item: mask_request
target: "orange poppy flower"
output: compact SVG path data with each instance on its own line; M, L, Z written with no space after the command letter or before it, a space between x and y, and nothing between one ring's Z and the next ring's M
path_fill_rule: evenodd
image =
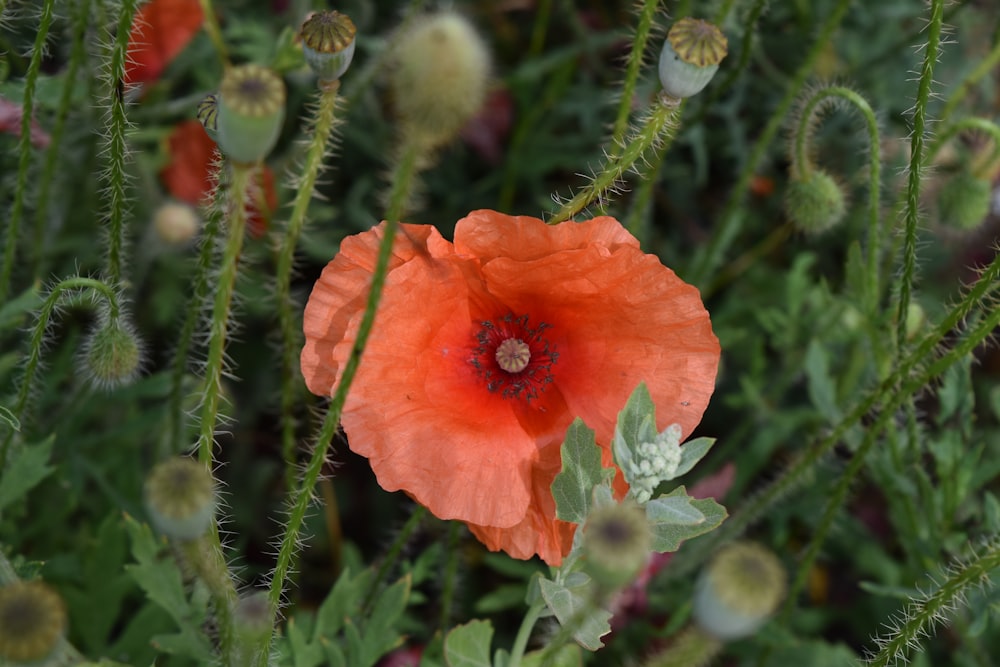
M575 525L557 520L550 487L560 468L560 447L569 424L579 415L595 432L607 465L611 465L610 445L618 412L639 382L645 381L657 408L660 429L677 422L686 436L698 425L713 389L721 349L698 293L652 256L612 217L550 226L532 217L514 217L491 211L476 211L456 224L454 245L429 226L402 224L399 229L377 317L343 413L342 423L352 450L367 457L383 489L405 491L441 519L463 520L485 545L524 560L535 554L555 566L570 549ZM300 362L308 388L318 395L331 396L356 337L385 223L370 231L347 238L314 287L304 315L305 344Z
M130 33L124 80L126 84L149 83L158 79L166 68L197 34L204 22L204 14L199 0L153 0L140 8L134 18Z

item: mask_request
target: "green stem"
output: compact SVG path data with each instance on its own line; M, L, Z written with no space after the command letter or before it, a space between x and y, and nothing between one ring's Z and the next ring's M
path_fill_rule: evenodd
M552 12L552 0L540 0L536 9L528 55L528 60L531 61L541 53L543 48L546 35Z
M418 505L402 528L398 533L383 558L377 570L365 595L362 610L369 611L382 582L394 568L399 557L402 553L404 547L426 516L427 512L425 507Z
M919 201L923 164L923 156L926 137L927 111L933 80L933 71L939 52L944 0L930 0L930 17L927 29L927 40L914 109L911 133L911 148L906 197L902 273L899 280L896 336L897 356L902 355L906 339L906 319L911 297L912 286L915 276L916 259L917 225L919 217Z
M51 141L46 153L39 184L35 216L33 247L35 255L34 262L34 275L36 280L40 279L45 270L46 223L51 197L51 189L54 181L56 166L62 154L62 142L80 68L87 58L85 38L88 25L90 0L78 0L73 24L72 43L66 75L51 133Z
M610 155L594 179L583 188L568 202L563 205L548 222L554 224L570 219L597 199L603 196L619 182L626 170L630 169L648 150L660 142L667 146L672 140L676 132L682 104L668 97L663 97L655 103L643 125L629 143L619 155Z
M277 304L282 337L281 376L282 450L286 468L286 484L289 489L294 488L296 459L295 424L293 417L296 402L297 388L298 331L293 313L290 288L295 250L304 225L309 204L312 198L317 178L323 167L323 159L328 150L336 121L337 94L340 86L338 81L319 92L317 107L312 121L313 133L306 155L304 167L298 183L296 195L277 262Z
M967 117L947 125L935 134L932 142L927 148L922 164L926 166L932 163L935 156L950 140L960 133L968 131L977 131L989 135L993 143L993 152L990 158L983 161L986 167L993 163L1000 151L1000 126L988 119L977 117Z
M212 598L212 611L218 632L217 638L223 666L228 667L244 667L233 660L238 653L235 636L234 613L238 597L230 571L223 555L217 532L217 524L213 524L213 531L199 539L178 544L179 549L184 558L193 568L199 577L205 584Z
M448 528L448 540L446 546L446 561L443 574L443 584L441 590L441 617L440 626L442 634L446 633L452 618L453 602L456 587L459 559L459 538L462 525L456 521L450 521Z
M123 0L117 26L116 38L112 47L108 79L108 97L109 103L108 124L105 130L107 143L105 149L108 156L107 175L108 182L105 194L109 207L107 215L108 232L107 237L108 247L107 272L111 281L117 283L121 281L125 230L124 222L127 206L126 188L127 178L125 167L128 151L126 141L128 126L125 109L125 100L119 87L124 78L129 36L137 0Z
M317 438L315 446L300 484L293 495L289 517L281 543L269 591L269 601L272 613L276 615L285 582L292 566L298 540L314 487L325 462L331 441L337 430L349 390L357 371L366 342L372 328L385 281L399 216L405 205L415 178L419 150L414 146L407 146L395 172L389 199L390 203L373 273L371 286L356 338ZM265 645L261 654L267 656L270 649Z
M633 99L640 71L643 64L645 51L659 5L659 0L644 0L641 9L635 35L632 41L632 47L627 59L625 77L621 92L617 113L612 132L612 142L609 150L614 154L621 150L628 124Z
M534 627L545 607L545 601L540 599L530 606L523 619L518 631L511 649L510 659L507 663L508 667L520 667L527 645Z
M200 0L200 3L204 17L203 27L211 40L221 63L224 69L229 66L229 60L226 45L221 32L211 0Z
M18 240L20 224L24 209L24 202L32 154L31 133L32 121L34 117L34 99L41 65L45 52L45 44L53 19L55 0L45 0L42 6L40 21L32 51L31 59L25 75L24 92L20 130L17 146L19 157L17 177L14 194L14 200L7 221L3 261L0 265L0 303L6 302L9 292Z
M715 270L738 235L743 221L743 200L748 192L753 176L769 148L773 145L776 134L785 122L789 111L808 77L813 73L815 63L832 37L851 4L851 0L838 0L837 4L820 29L818 37L797 71L754 146L728 199L719 224L709 242L698 254L693 262L687 279L698 287L705 287L711 273Z
M246 190L256 167L233 163L232 168L232 181L228 194L228 207L229 214L226 242L221 260L220 270L215 282L215 296L209 326L209 337L200 420L200 432L197 448L200 461L210 468L213 458L214 435L221 393L221 384L225 361L225 349L230 313L235 286L240 255L245 235L246 213Z
M121 306L118 293L104 282L96 279L73 276L62 280L53 287L41 307L30 337L28 355L24 365L24 371L12 413L17 420L23 422L28 401L40 363L44 346L45 334L52 316L66 292L92 290L105 299L108 305L108 316L112 322L118 319L121 313ZM14 435L14 429L7 429L0 452L0 474L4 470L10 445Z
M994 538L983 547L983 553L974 555L968 564L949 567L945 574L951 575L933 592L919 600L911 601L903 616L904 622L894 624L897 628L890 638L879 640L879 652L866 663L871 667L885 667L905 661L907 649L915 649L921 637L927 636L927 628L939 623L945 615L957 607L966 605L966 595L973 588L979 588L1000 564L1000 541Z
M793 174L807 178L812 167L808 145L816 126L815 118L832 99L842 99L853 105L862 115L865 120L869 138L869 222L868 237L866 307L869 315L874 317L879 299L879 288L880 222L881 145L876 117L867 100L851 89L838 86L829 86L812 93L802 109L794 138Z

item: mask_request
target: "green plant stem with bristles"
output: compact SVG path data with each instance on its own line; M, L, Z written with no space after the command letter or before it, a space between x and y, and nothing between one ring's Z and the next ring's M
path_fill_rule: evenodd
M618 183L626 170L630 169L651 148L660 142L664 145L669 145L674 137L678 127L678 121L683 104L675 100L657 100L641 127L621 153L616 155L610 155L592 181L581 189L570 201L566 203L548 220L548 224L556 224L572 218Z
M42 61L45 54L45 45L53 19L55 0L44 0L41 10L41 16L28 68L25 75L20 133L17 144L18 156L18 170L13 203L7 218L5 242L3 260L0 264L0 304L5 303L9 294L21 222L23 216L27 186L32 154L31 135L31 126L34 115L34 99Z
M912 120L909 171L907 181L903 238L902 270L898 283L898 294L896 335L897 357L904 353L907 316L916 269L917 226L919 215L921 181L924 163L923 158L927 126L927 108L930 100L934 66L938 58L942 25L944 0L930 0L930 19L927 26L927 37Z
M867 242L866 308L869 316L874 317L878 308L880 284L879 263L881 240L880 222L881 160L881 143L876 116L866 99L851 89L839 86L829 86L813 92L803 106L795 132L793 169L802 177L807 177L813 167L808 144L815 130L815 116L832 97L845 100L856 108L865 120L869 143L868 237Z
M127 211L127 198L126 194L127 178L125 167L128 151L126 143L128 124L125 111L125 101L118 88L125 75L125 65L131 25L136 6L136 0L123 0L118 20L116 38L112 46L110 64L106 83L109 103L106 152L108 161L106 170L107 184L105 196L108 202L107 223L107 273L111 281L116 283L121 281L125 234L125 219Z
M33 273L37 281L45 271L44 259L46 244L46 220L51 200L51 189L54 182L56 168L62 156L62 142L80 68L87 58L85 37L87 32L90 7L90 0L78 0L73 23L70 56L57 111L50 136L51 140L46 155L39 181L39 188L34 219L33 247L35 254L33 261Z
M206 586L212 598L212 609L217 631L218 649L222 659L222 665L229 667L243 667L233 660L239 653L236 647L236 630L234 626L234 610L238 600L238 595L222 551L217 532L217 524L213 523L212 531L198 539L179 543L178 548L184 559Z
M638 22L626 64L625 77L621 91L617 113L613 126L610 150L613 155L619 151L629 125L629 119L633 99L649 38L659 6L659 0L643 0Z
M989 53L979 61L977 65L961 82L947 100L939 115L939 122L945 122L965 98L971 88L986 76L995 70L1000 61L1000 25L998 25L992 41L993 46Z
M215 296L209 326L208 353L206 362L200 421L200 433L197 447L199 460L211 469L213 458L214 435L221 393L221 384L225 361L225 348L233 295L235 291L239 260L245 235L246 217L246 198L248 186L257 167L233 163L231 167L232 177L228 193L226 240L215 285Z
M199 0L200 5L204 16L203 26L211 41L222 65L225 68L229 67L229 61L228 52L211 0Z
M381 584L395 566L398 559L402 553L403 548L426 517L427 509L421 505L417 505L409 518L399 531L382 559L378 568L365 595L361 610L369 612Z
M935 156L949 141L962 132L981 132L989 136L993 144L993 150L990 159L983 161L986 168L1000 156L1000 126L988 119L977 117L967 117L953 123L949 124L939 131L935 133L933 141L927 148L923 161L924 166L932 163Z
M786 469L760 493L750 499L717 530L693 542L688 550L680 553L666 573L669 578L684 576L699 565L708 553L739 535L750 525L761 518L767 510L799 484L818 461L834 447L850 429L858 424L874 408L892 413L971 350L992 334L992 330L1000 321L1000 309L985 309L984 318L950 349L935 358L932 353L942 340L980 304L989 303L986 299L1000 287L1000 254L998 254L976 282L942 320L923 337L896 366L888 378L865 394L832 429L829 433Z
M778 104L764 129L759 136L730 194L719 222L707 245L697 254L686 277L697 287L703 288L711 281L711 275L722 261L729 248L739 234L743 219L743 200L748 192L753 177L764 156L774 143L776 134L785 122L789 111L809 76L813 74L815 63L828 44L851 4L851 0L838 0L837 4L820 29L816 40L785 90L784 96Z
M898 624L889 637L878 641L880 650L866 662L870 667L885 667L906 662L907 649L914 649L921 638L927 636L929 627L939 623L947 613L957 606L964 606L965 597L971 589L981 587L993 571L1000 567L1000 542L995 537L982 547L982 553L977 553L964 565L953 566L946 571L947 578L931 593L918 600L911 601Z
M345 364L300 484L292 494L289 516L281 542L269 590L269 601L272 617L276 614L287 577L292 567L301 529L313 495L313 490L325 463L330 444L337 430L349 390L358 368L365 345L372 328L385 281L399 218L408 200L416 175L418 158L418 146L410 145L404 148L403 154L394 171L382 240L379 246L366 305L350 355ZM263 646L260 654L266 657L269 653L269 646Z
M201 237L201 247L196 268L192 296L189 302L172 361L171 388L169 398L167 442L170 450L162 454L173 455L182 446L179 441L182 430L184 389L183 382L188 366L193 337L198 324L200 309L208 294L216 244L220 236L222 213L219 205L214 205L207 214ZM218 171L212 180L218 184L219 177ZM217 197L223 192L218 188L213 196ZM220 161L215 164L225 167Z
M650 162L651 168L639 179L624 226L642 245L646 236L645 222L651 203L655 186L658 180L659 170L668 147L664 145L655 148Z
M119 294L112 287L100 280L78 276L73 276L64 279L53 286L40 309L29 340L29 348L19 389L12 412L17 420L23 422L28 400L41 359L44 346L45 334L53 314L66 293L89 290L104 298L108 305L108 318L113 322L120 318L122 309ZM14 429L6 429L7 432L0 447L0 473L5 469L9 448L14 436Z
M327 153L335 124L339 85L339 81L319 91L315 115L312 121L313 133L308 147L302 172L298 182L296 196L277 260L277 305L282 336L281 375L282 450L286 468L286 483L289 490L295 486L295 423L293 417L296 398L296 373L298 354L298 333L293 312L290 288L295 250L305 222L309 204L312 198L317 178L323 167L323 158Z

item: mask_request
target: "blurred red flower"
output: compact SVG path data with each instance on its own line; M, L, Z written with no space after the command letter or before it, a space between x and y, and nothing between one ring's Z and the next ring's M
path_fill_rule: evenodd
M23 114L22 106L0 96L0 132L20 137ZM32 145L37 148L47 148L51 141L51 137L33 117L30 124L30 140Z
M168 65L187 45L200 29L204 21L204 15L199 0L151 0L140 8L134 17L130 33L124 80L125 85L147 83L157 80Z
M595 431L607 465L612 465L610 444L618 412L640 381L645 381L657 408L658 428L677 422L686 438L697 425L713 391L720 349L699 294L651 255L612 217L550 226L538 219L478 210L456 224L454 245L428 225L400 225L376 321L341 419L352 450L367 457L383 489L405 491L440 518L463 520L486 546L525 560L535 554L556 566L570 548L575 525L557 520L550 486L560 467L560 446L570 423L578 415ZM305 311L302 373L311 392L331 396L356 337L385 223L370 231L347 238L314 287Z

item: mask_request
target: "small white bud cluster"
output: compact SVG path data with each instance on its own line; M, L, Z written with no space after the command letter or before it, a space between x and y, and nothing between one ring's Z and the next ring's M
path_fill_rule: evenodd
M674 478L681 460L681 452L680 441L682 433L681 428L678 424L672 424L656 437L653 442L643 442L633 454L633 459L630 463L629 477L632 496L641 504L649 501L656 488L660 483Z

